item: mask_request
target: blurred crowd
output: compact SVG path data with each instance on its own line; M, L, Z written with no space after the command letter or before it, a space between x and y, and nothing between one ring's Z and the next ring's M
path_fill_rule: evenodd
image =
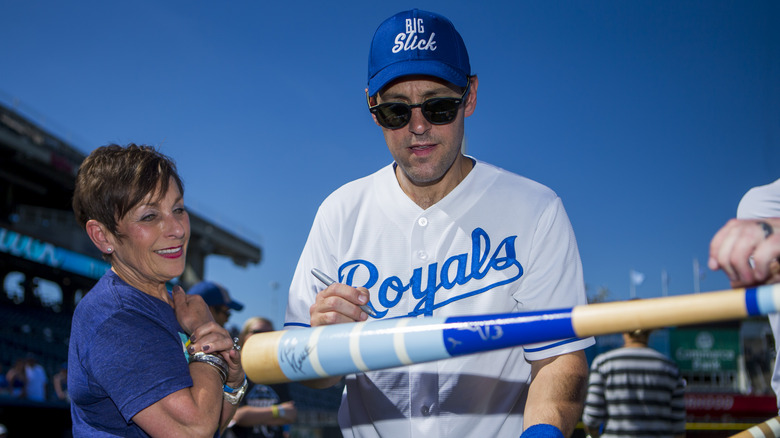
M7 397L41 402L48 401L60 401L69 402L67 390L67 364L63 363L57 373L50 377L34 355L30 354L24 357L18 358L9 369L5 370L0 367L0 397Z

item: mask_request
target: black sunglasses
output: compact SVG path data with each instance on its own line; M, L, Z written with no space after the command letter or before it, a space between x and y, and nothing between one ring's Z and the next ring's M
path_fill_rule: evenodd
M424 118L433 125L442 125L452 123L456 117L459 107L464 100L470 88L470 80L468 79L466 88L460 98L450 97L438 97L429 99L419 104L410 105L402 102L389 102L371 106L368 94L367 99L370 112L375 115L377 120L381 126L393 130L401 128L407 125L411 119L412 112L413 108L419 107Z

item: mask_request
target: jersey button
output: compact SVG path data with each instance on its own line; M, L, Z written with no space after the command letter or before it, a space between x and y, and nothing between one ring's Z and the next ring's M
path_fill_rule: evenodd
M422 406L421 408L421 412L423 416L430 416L431 414L431 410L429 406Z
M428 219L425 217L420 217L418 220L418 225L424 227L428 224Z
M417 257L421 260L426 260L428 259L428 255L425 251L421 250L417 252Z

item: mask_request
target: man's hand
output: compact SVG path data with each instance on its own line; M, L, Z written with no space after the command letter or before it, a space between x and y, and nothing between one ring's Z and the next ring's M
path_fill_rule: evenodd
M758 285L780 282L780 218L769 218L765 219L732 219L714 235L710 245L710 254L708 265L712 270L722 269L729 278L732 287L750 287Z
M312 327L324 325L363 321L367 320L368 316L359 306L368 303L370 297L369 292L366 288L355 288L344 284L334 283L322 291L317 294L315 302L310 308L310 323Z

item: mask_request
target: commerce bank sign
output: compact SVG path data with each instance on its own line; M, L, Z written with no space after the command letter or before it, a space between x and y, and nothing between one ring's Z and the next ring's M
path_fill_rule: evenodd
M739 345L739 330L719 329L708 329L704 330L690 329L676 329L670 341L670 349L681 371L704 372L737 371L738 367Z

